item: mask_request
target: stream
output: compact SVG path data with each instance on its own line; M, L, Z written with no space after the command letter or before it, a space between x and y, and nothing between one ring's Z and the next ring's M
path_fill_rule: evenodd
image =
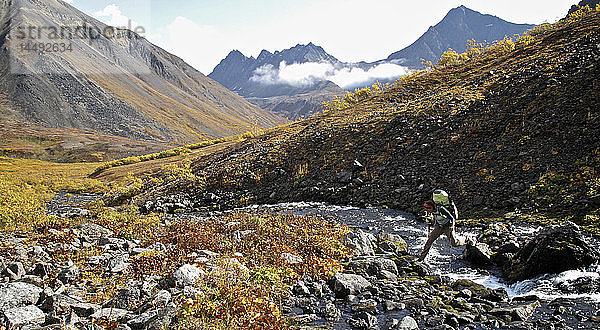
M443 234L433 245L425 261L435 274L454 280L467 279L491 289L504 288L511 299L517 297L536 296L540 299L548 301L558 298L581 299L592 302L600 303L600 289L589 292L569 292L573 283L600 283L600 265L596 264L584 269L566 271L558 274L548 274L511 284L503 280L500 269L492 267L485 269L474 268L461 257L465 247L451 247L447 238ZM362 208L347 206L328 205L324 203L299 202L295 203L283 203L271 205L255 205L226 212L246 211L291 213L298 215L310 215L327 218L333 221L339 221L375 234L380 231L401 235L407 243L409 252L413 255L419 255L427 237L427 225L411 214L395 210L378 207ZM61 193L48 205L50 213L60 216L87 215L85 205L99 198L99 195L78 194L74 195ZM514 224L514 231L519 237L519 243L523 244L543 227L531 224ZM476 238L480 228L466 228L458 227L457 235ZM193 218L199 215L194 213L176 214L177 218ZM594 240L588 243L600 250L600 241Z
M547 274L531 279L510 284L502 279L501 270L493 267L485 269L474 268L461 257L465 247L451 247L447 238L443 234L433 245L428 256L425 261L435 274L455 280L462 279L467 279L491 289L504 288L511 299L518 297L536 296L542 300L550 301L557 298L577 299L581 298L590 302L600 302L600 291L578 293L574 292L568 292L572 284L600 280L600 265L596 264L584 269L567 271L557 274ZM333 219L375 234L381 230L391 233L400 235L407 243L409 252L414 255L420 254L421 250L427 239L427 225L417 220L415 216L404 212L377 207L365 208L329 205L321 203L302 203L286 203L271 205L252 206L244 209L277 212L288 212L298 215L313 215ZM518 235L521 245L543 227L530 224L515 224L515 231ZM472 228L468 229L457 227L457 234L461 236L474 237L478 236L478 228ZM592 241L593 246L600 248L599 241Z
M533 279L512 283L503 280L501 271L498 267L476 268L462 258L464 247L450 247L447 237L442 236L434 243L425 262L433 274L440 276L446 284L461 279L468 279L489 289L504 289L512 302L498 304L507 307L540 300L541 305L529 319L544 328L584 329L594 328L600 320L600 265L596 264L584 269L571 270L556 274L544 274ZM408 252L413 255L419 255L427 237L427 225L419 220L413 215L400 211L378 207L363 208L315 203L300 202L269 205L256 205L228 211L200 212L169 214L164 216L164 221L201 221L207 218L218 218L225 214L235 212L280 213L316 216L332 222L340 222L373 234L383 231L401 236L407 243ZM88 212L85 208L87 204L101 197L97 195L75 195L60 193L47 206L49 213L59 216L68 217L87 216ZM347 303L336 299L334 304L322 306L325 302L319 302L318 309L326 308L331 305L334 311L337 307L341 312L340 318L332 323L317 323L326 328L339 329L346 329L356 314L351 312ZM513 224L513 233L517 235L519 244L523 245L526 241L534 236L543 227L533 224ZM390 323L407 316L408 311L404 310L394 312L376 313L377 323L391 329ZM482 228L472 227L457 227L457 235L476 238ZM425 310L421 310L420 314L414 315L419 321L419 326L427 328L432 327L427 323L436 317ZM294 308L288 316L307 317L314 316L315 311L309 307L310 313L305 309ZM470 327L476 329L503 328L502 324ZM600 249L600 242L596 239L590 239L589 243L596 249ZM556 313L562 307L567 305L567 312Z

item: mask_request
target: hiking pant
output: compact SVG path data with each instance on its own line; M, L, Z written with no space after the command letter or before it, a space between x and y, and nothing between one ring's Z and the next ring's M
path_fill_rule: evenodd
M424 260L428 253L433 243L443 234L447 236L450 242L451 246L455 247L457 246L461 246L466 244L465 239L461 237L457 237L454 230L453 230L452 226L441 226L435 225L433 231L429 235L428 239L425 245L422 253L419 258L420 261Z

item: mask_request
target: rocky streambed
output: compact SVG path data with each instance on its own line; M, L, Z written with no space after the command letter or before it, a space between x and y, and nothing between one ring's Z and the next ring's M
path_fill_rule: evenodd
M444 236L435 243L425 263L418 263L415 258L426 240L427 226L410 214L382 208L360 208L311 203L293 203L247 207L242 212L310 214L349 224L354 229L345 238L345 244L354 250L354 256L343 261L344 271L324 280L305 276L291 287L279 309L300 328L367 329L587 329L600 326L600 271L597 260L598 241L586 236L575 226L569 224L551 229L528 224L495 224L466 231L459 228L459 234L477 238L483 244L452 249ZM135 261L143 256L161 253L173 248L160 243L141 247L137 241L124 239L108 229L85 221L74 229L50 230L51 241L39 246L28 246L24 237L2 234L2 250L11 252L9 260L0 260L2 279L0 283L0 327L35 329L95 329L108 328L131 329L167 329L177 321L180 301L199 293L196 282L219 268L240 278L246 278L249 270L235 258L224 256L203 249L194 254L198 264L183 264L167 277L141 275L120 285L110 300L97 296L98 289L91 280L82 281L83 273L100 269L107 280L127 273L136 274ZM89 217L83 206L99 196L59 194L47 208L61 217ZM95 249L101 252L89 256L79 268L72 261L52 262L51 254ZM169 223L185 220L198 221L221 217L228 212L166 214L162 222ZM559 264L553 274L535 273ZM511 280L505 279L507 274L514 274ZM571 260L581 263L577 268Z
M419 328L446 329L464 328L469 329L587 329L600 327L600 269L597 260L588 265L551 274L542 273L528 279L508 281L503 275L502 258L518 258L519 251L528 249L528 242L538 242L543 246L549 244L542 239L560 240L572 233L583 240L590 251L579 250L574 253L593 254L598 248L598 241L584 235L576 227L562 226L557 228L563 236L556 236L556 231L529 224L508 225L494 224L465 231L458 230L461 235L478 238L480 245L452 248L444 236L434 244L425 264L415 260L427 237L427 226L409 214L387 209L345 207L314 203L294 203L252 207L256 209L331 217L352 225L355 229L347 238L347 244L354 248L357 256L347 261L345 273L337 274L328 281L316 281L307 277L294 287L284 310L299 323L312 326L340 329L351 327L365 329L415 329ZM530 262L542 263L544 257L550 257L559 246L549 247L548 255L541 257L529 254ZM489 250L486 261L481 259L486 246ZM566 260L550 260L560 264Z

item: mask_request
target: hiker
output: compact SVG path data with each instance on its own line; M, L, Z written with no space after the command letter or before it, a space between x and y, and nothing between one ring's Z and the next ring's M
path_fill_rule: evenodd
M419 261L423 261L427 255L433 243L443 234L447 236L452 247L461 246L466 244L465 239L461 237L457 237L455 233L455 225L458 218L458 211L454 202L450 200L447 192L438 189L433 192L433 200L428 201L424 204L427 215L426 219L431 219L432 221L428 220L428 230L429 234L428 239L419 258ZM431 222L433 222L433 231L431 231Z

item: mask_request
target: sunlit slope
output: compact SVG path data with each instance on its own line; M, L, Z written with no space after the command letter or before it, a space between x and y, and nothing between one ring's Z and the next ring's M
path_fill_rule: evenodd
M325 201L338 204L383 205L416 212L433 189L440 187L450 191L465 213L519 210L532 212L541 211L582 216L600 207L598 170L600 163L599 98L600 12L592 11L553 25L545 25L515 41L506 40L487 47L474 45L464 56L448 52L435 69L418 73L400 80L389 90L370 97L367 91L358 96L358 103L336 104L326 113L301 122L270 130L255 138L244 140L232 147L192 160L191 169L203 181L193 189L176 180L150 185L140 199L170 198L174 195L190 199L196 208L214 204L208 196L217 195L220 207L251 203L303 200ZM128 171L127 166L110 171Z
M6 98L14 104L16 112L12 119L55 128L72 128L98 131L102 133L136 139L173 142L182 144L249 131L281 124L284 120L251 104L194 69L177 57L152 44L136 34L123 32L120 37L108 38L102 35L98 38L62 39L57 41L71 46L72 50L53 52L22 51L19 27L71 27L85 24L104 30L106 25L88 16L67 4L56 0L31 1L27 0L2 1L2 37L0 82L6 92Z

